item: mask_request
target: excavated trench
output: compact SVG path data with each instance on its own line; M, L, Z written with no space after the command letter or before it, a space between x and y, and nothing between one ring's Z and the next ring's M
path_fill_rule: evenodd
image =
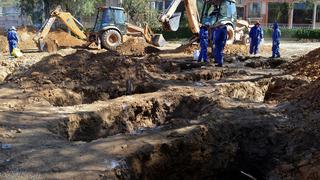
M317 179L320 175L320 149L318 141L320 124L310 125L309 121L298 121L284 110L276 107L272 108L268 107L265 102L279 99L287 87L292 91L308 83L306 80L288 77L282 78L264 78L254 81L226 82L219 82L209 87L194 87L195 82L202 81L219 80L227 76L236 74L219 69L202 69L200 64L188 62L159 61L155 56L146 62L145 59L126 59L114 55L107 63L104 56L79 52L77 56L55 57L46 63L65 67L77 65L79 69L62 69L51 67L41 70L35 66L32 71L25 73L30 76L20 84L25 88L38 88L45 99L55 106L64 106L96 102L94 108L74 113L50 126L51 131L70 141L83 141L90 142L98 139L118 135L124 135L137 138L154 134L162 134L162 139L153 143L147 143L134 152L124 156L115 168L103 175L107 179L160 179L156 177L172 179ZM175 91L168 87L174 85L189 85L188 91L182 87L176 87ZM54 69L51 75L41 76L49 69ZM285 97L281 101L289 100ZM80 84L78 80L85 82Z
M122 97L112 100L95 112L83 112L74 114L63 120L58 122L53 131L72 141L89 141L119 134L125 134L136 137L145 136L155 133L164 133L163 139L158 143L146 144L133 153L127 156L110 172L104 176L108 178L131 179L159 179L155 177L174 179L303 179L318 179L320 170L320 147L317 141L320 135L316 130L318 125L314 126L305 121L298 121L292 116L277 108L270 108L263 104L266 94L270 97L278 83L285 83L291 87L296 87L306 82L294 78L282 77L263 79L256 82L224 83L218 84L211 95L194 95L171 91L150 93L143 96L135 95L129 97Z
M201 114L205 113L214 102L213 100L207 97L197 97L189 95L185 96L180 94L170 95L161 95L156 98L151 95L140 100L137 99L129 102L116 100L109 102L108 105L95 112L83 112L70 115L70 116L62 121L59 121L57 125L53 130L56 133L72 141L89 141L119 134L127 134L136 135L148 130L159 130L159 128L165 129L170 128L176 128L185 125L190 124L191 121L196 120Z

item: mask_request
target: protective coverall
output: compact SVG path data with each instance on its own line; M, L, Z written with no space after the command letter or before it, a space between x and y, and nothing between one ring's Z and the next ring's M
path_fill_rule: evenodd
M216 28L212 28L211 31L211 38L210 39L212 43L211 46L211 50L212 54L211 52L211 58L215 58L214 54L215 42L214 44L215 40L215 32Z
M198 60L198 62L201 62L202 58L204 62L208 62L207 60L207 56L208 40L209 37L208 32L208 27L204 26L203 25L200 29L199 35L200 37L200 45L201 49L200 54Z
M9 45L9 49L10 55L11 55L14 48L17 48L18 40L19 42L18 38L17 33L15 29L16 28L10 28L7 34L7 38Z
M215 60L218 65L218 66L222 66L223 62L224 52L224 48L226 44L227 38L227 27L225 25L221 25L215 30L215 34L214 45L215 43L214 54Z
M260 43L263 38L263 31L261 27L260 28L260 24L256 24L255 26L251 28L249 35L250 39L250 54L254 54L254 55L258 53Z
M279 48L280 42L281 32L280 30L277 23L274 23L272 37L272 42L273 40L272 47L272 58L279 57L280 57L280 51L279 53L280 47Z

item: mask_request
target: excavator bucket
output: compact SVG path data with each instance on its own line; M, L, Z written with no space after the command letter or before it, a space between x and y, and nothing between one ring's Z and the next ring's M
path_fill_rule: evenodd
M177 31L179 27L181 15L180 11L179 13L177 13L173 14L173 15L169 20L169 21L163 23L163 25L165 29L165 30L172 31Z
M167 43L162 34L153 34L152 37L152 44L158 47L162 47Z

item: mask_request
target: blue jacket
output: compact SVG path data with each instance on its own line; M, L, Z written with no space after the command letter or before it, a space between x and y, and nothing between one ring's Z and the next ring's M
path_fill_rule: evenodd
M281 36L281 32L279 28L277 23L274 23L272 36L272 40L275 41L280 41Z
M225 26L224 26L217 28L215 31L215 37L214 42L216 45L217 46L224 46L226 44L227 38L227 27Z
M8 42L18 42L19 41L17 33L15 30L9 30L9 32L7 34L7 38Z
M261 27L256 25L255 26L251 28L249 35L250 38L254 41L261 41L259 40L263 39L263 31Z
M203 25L200 29L199 35L200 37L200 44L207 45L208 43L209 34L208 33L208 29L204 26Z

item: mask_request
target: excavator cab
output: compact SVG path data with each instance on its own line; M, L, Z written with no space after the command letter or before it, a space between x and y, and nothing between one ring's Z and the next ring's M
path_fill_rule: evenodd
M109 49L113 49L113 51L116 47L122 43L122 39L123 35L125 35L127 31L126 24L126 18L124 9L119 7L109 7L103 6L98 8L98 12L96 18L95 24L93 30L94 31L90 36L90 41L97 41L97 38L98 39L103 47Z
M223 0L219 1L215 1L211 2L210 1L205 3L204 6L202 14L202 18L201 20L204 25L207 21L208 22L213 25L220 22L225 23L236 24L237 14L235 1L233 0Z
M118 29L122 34L125 34L126 32L126 23L125 25L126 19L125 12L123 8L117 7L100 7L98 10L96 21L94 28L94 31L97 32L110 27L114 27Z
M235 39L235 30L237 22L237 15L236 4L235 0L214 0L210 1L205 1L205 3L201 14L201 20L202 24L208 23L214 26L217 24L224 24L227 26L228 36L227 44L233 44L233 43Z

